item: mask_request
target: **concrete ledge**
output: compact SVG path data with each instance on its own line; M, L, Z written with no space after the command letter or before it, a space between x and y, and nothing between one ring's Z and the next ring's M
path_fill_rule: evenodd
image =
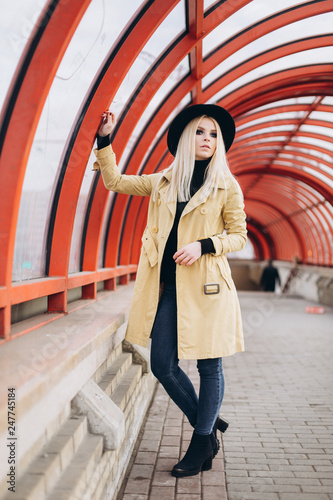
M134 345L125 340L124 339L123 346L123 351L132 353L133 358L134 362L140 364L142 367L143 373L149 373L150 371L150 353L149 349L142 347L143 346Z
M79 413L87 416L91 432L94 434L99 434L103 436L104 440L104 449L110 450L114 450L118 448L124 435L125 427L125 420L123 412L116 405L95 382L90 379L74 398L72 403L73 407Z
M61 318L30 333L3 345L0 350L0 360L2 380L0 398L0 482L0 494L7 489L5 482L8 469L8 461L6 444L8 431L7 422L8 387L14 387L16 391L16 428L19 454L16 458L16 467L21 476L27 466L50 437L50 427L54 435L57 429L54 423L76 395L93 376L124 338L125 329L120 327L125 324L131 301L134 284L118 288L116 292L103 292L102 298Z

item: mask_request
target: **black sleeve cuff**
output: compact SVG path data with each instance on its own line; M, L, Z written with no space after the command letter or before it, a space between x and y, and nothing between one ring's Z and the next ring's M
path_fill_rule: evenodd
M110 137L109 135L107 136L102 137L97 134L97 146L98 150L102 149L105 147L106 147L111 144Z
M201 244L202 254L203 255L209 253L215 253L216 251L213 242L210 238L206 238L206 239L199 240Z

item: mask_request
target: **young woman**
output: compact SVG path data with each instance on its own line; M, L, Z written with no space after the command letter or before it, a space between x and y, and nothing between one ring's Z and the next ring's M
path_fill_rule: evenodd
M235 133L234 121L226 110L216 105L193 105L178 114L169 127L167 143L174 160L170 167L161 173L140 176L119 174L109 137L116 123L115 116L108 112L104 113L98 132L95 169L100 170L107 189L132 195L150 196L147 225L142 238L142 248L126 336L127 340L135 344L146 346L151 336L151 369L173 400L184 413L194 429L189 447L183 459L170 472L177 477L190 476L211 468L212 461L218 450L217 429L224 431L228 424L218 416L224 393L224 379L221 358L244 350L240 310L237 295L226 256L228 252L240 250L246 243L246 228L243 198L239 185L230 172L226 158L226 152L232 144ZM195 359L200 376L200 390L198 396L189 378L179 367L179 359Z

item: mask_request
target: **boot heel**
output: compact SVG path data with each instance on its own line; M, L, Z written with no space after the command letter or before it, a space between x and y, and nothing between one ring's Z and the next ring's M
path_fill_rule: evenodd
M229 422L226 420L220 417L218 417L217 429L220 430L223 434L226 431L229 425Z
M201 469L202 471L206 471L211 470L212 466L213 455L211 455L211 456L207 458L203 464Z

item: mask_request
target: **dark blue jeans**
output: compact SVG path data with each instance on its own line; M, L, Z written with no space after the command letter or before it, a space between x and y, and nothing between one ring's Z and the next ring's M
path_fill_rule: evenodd
M224 378L222 366L222 358L207 359L197 360L197 366L200 377L200 388L198 397L191 381L180 367L177 352L177 313L176 290L175 286L165 286L159 304L152 331L151 358L151 368L154 375L163 386L170 397L183 412L197 433L206 435L211 433L222 403L224 391ZM202 332L203 338L206 332Z

